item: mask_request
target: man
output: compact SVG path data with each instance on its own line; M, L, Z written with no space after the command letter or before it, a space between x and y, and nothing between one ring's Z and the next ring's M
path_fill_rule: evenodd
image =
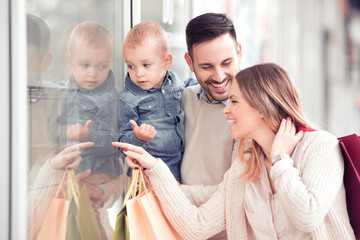
M191 20L187 25L186 32L187 47L188 51L184 56L187 63L191 70L195 75L199 84L185 89L182 100L182 107L185 113L185 150L182 162L181 171L182 183L186 185L217 185L222 181L224 174L229 168L233 159L232 155L236 156L238 150L234 150L234 141L231 137L226 117L223 113L223 109L227 104L229 96L228 90L230 82L239 70L239 65L241 61L241 45L237 42L235 29L232 21L223 14L206 13ZM208 188L191 189L191 193L186 193L195 204L199 206L211 196L216 187ZM225 231L211 238L214 239L226 239L226 233Z

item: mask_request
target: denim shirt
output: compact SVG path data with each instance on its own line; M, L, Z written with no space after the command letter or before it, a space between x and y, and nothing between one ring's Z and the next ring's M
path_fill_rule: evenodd
M81 172L91 168L92 174L107 174L113 177L118 176L123 172L118 158L119 153L116 147L112 146L112 142L117 140L118 127L117 126L117 101L119 92L115 84L113 73L110 70L107 79L100 86L93 90L79 89L72 74L65 84L66 88L66 102L64 111L58 120L61 125L63 130L59 140L61 145L60 146L76 143L68 138L67 133L67 128L74 124L81 123L83 126L88 120L92 120L90 127L90 133L87 139L82 142L90 141L95 143L93 147L83 149L81 155L83 159L76 172Z
M176 179L180 181L180 162L184 148L184 113L180 107L180 102L184 86L184 82L178 78L176 74L168 70L166 74L161 88L155 88L148 90L144 90L134 84L130 78L128 73L125 80L125 86L120 92L118 110L119 114L118 118L119 128L119 141L133 144L142 147L154 156L163 160L169 167ZM155 138L147 142L143 142L137 139L133 131L132 125L128 121L132 119L140 126L143 122L152 126L156 129L156 134Z

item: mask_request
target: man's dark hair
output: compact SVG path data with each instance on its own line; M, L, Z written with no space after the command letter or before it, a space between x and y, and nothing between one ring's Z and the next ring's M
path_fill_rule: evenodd
M233 38L235 43L237 42L236 37L236 32L232 20L228 18L225 14L211 13L207 13L198 16L192 19L187 25L186 30L186 34L187 50L192 58L192 48L199 43L207 41L212 40L224 34L229 33L232 38Z
M36 16L29 14L27 14L27 44L36 46L39 53L44 54L45 54L49 51L50 37L50 30L48 26L43 20Z

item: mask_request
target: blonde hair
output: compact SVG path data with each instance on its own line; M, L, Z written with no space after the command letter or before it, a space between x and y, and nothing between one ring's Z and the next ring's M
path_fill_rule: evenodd
M106 27L101 24L94 22L88 21L84 21L76 26L72 31L70 35L68 46L68 51L70 54L76 40L80 40L88 46L96 47L109 46L111 49L112 52L114 48L113 38L111 34L107 29Z
M312 128L310 121L305 116L300 102L300 98L297 90L293 82L286 71L279 66L273 63L266 63L253 66L240 71L236 76L236 80L244 97L251 107L259 110L269 124L274 133L277 133L282 119L285 118L290 117L295 124L296 127ZM239 148L239 155L240 159L245 165L247 169L243 175L246 181L254 181L261 175L260 157L262 150L260 146L254 141L252 141L252 147L250 150L250 159L245 159L242 153L249 151L245 149L245 140L241 140Z
M128 32L125 38L123 46L126 46L131 48L135 48L136 46L140 46L144 45L144 43L150 40L155 40L156 43L161 47L165 54L169 52L169 47L168 38L165 31L161 25L154 22L148 21L147 22L143 22L136 25Z

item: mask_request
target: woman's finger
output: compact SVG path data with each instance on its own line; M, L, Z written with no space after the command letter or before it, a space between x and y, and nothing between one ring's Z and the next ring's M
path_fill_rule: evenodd
M126 151L132 151L140 153L144 153L146 151L142 148L131 144L119 142L112 142L112 145L116 147L122 148Z
M139 167L138 164L135 163L134 160L129 157L127 157L125 158L127 163L129 166L129 167L134 168L135 168L135 169Z
M80 156L78 157L74 159L73 159L72 163L68 164L66 167L70 169L76 169L78 167L82 160L82 159Z

